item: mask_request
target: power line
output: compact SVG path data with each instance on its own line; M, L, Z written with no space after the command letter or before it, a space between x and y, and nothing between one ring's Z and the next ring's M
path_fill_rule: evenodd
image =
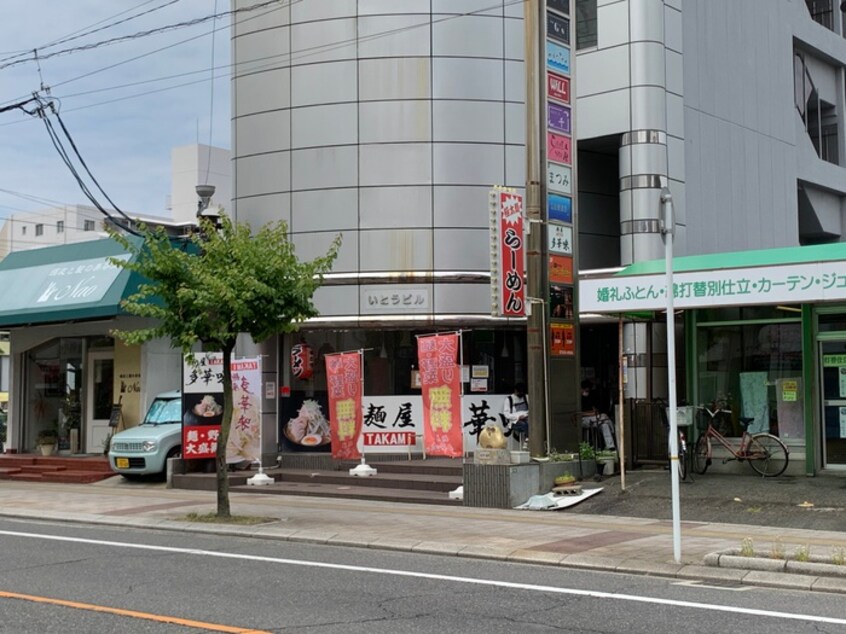
M44 60L71 53L91 50L118 43L150 36L196 25L219 18L256 10L278 2L281 0L266 0L256 4L185 21L134 33L129 35L115 37L110 39L51 52L40 55L40 59ZM29 59L16 59L0 64L0 70L32 61Z

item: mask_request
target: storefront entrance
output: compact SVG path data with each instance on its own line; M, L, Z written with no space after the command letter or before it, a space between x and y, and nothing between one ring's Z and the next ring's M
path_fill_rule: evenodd
M109 423L113 400L114 351L97 350L88 353L86 382L87 388L86 411L86 452L91 453L97 453L102 451L110 430Z
M820 342L820 373L821 379L822 429L824 463L825 467L846 469L846 337Z

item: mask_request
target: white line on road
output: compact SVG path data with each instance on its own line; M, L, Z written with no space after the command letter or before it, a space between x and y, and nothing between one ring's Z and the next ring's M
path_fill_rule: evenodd
M319 562L185 548L113 542L111 541L0 530L0 535L63 542L68 542L137 550L145 550L195 556L252 561L278 564L424 579L566 595L699 609L720 612L831 624L846 625L846 619L813 615L797 614L743 607L738 607L616 593L484 579L351 565Z

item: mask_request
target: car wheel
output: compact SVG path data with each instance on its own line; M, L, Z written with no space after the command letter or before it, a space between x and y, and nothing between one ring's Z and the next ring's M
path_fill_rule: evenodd
M167 460L171 458L177 458L181 457L181 446L176 446L171 448L166 455L164 466L164 468L160 475L161 480L167 480Z

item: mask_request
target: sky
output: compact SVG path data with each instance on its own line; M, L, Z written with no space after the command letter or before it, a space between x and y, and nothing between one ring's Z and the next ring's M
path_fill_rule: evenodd
M167 199L170 192L171 148L198 143L230 148L229 16L76 52L71 49L231 11L230 0L2 0L3 19L0 23L0 108L19 102L46 86L59 105L59 114L86 164L110 199L124 212L148 216L168 216ZM0 112L0 222L11 214L59 205L90 204L53 146L43 121L17 110ZM102 204L111 210L111 205L97 192ZM39 62L35 64L33 48L38 50ZM53 126L60 131L59 122L52 116Z

